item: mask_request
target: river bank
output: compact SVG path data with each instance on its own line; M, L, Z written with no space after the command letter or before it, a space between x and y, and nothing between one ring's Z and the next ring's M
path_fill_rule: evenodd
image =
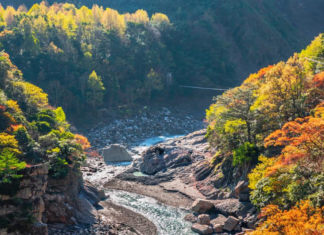
M179 137L151 147L142 153L141 158L135 160L131 166L104 184L104 189L115 190L142 195L152 198L163 204L186 210L188 214L185 219L193 223L195 227L199 227L197 223L199 213L192 214L192 206L197 200L206 199L211 206L212 210L208 212L212 222L217 226L218 234L243 234L253 228L257 218L255 209L248 199L246 182L242 181L237 172L238 169L234 169L231 164L223 161L220 166L222 167L221 171L214 169L214 164L219 164L210 150L205 137L206 132L202 130L183 137ZM218 233L224 229L226 233ZM230 227L226 224L233 223ZM179 230L176 234L182 234Z

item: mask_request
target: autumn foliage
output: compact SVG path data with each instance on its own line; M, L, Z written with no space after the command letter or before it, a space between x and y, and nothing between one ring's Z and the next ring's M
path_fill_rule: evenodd
M324 207L320 208L317 208L311 205L309 201L302 201L289 210L285 210L283 211L274 205L270 205L262 209L261 216L262 217L267 219L260 224L256 230L246 234L253 235L306 235L322 235L324 232Z
M237 149L241 149L249 143L253 143L258 150L258 164L251 164L248 176L251 201L257 209L261 211L262 222L255 232L249 233L255 235L263 234L278 235L309 234L313 235L324 234L323 218L324 214L324 175L324 70L322 62L317 64L307 59L321 56L324 52L324 46L323 35L321 35L304 51L289 58L287 62L279 62L278 64L261 69L258 73L250 75L241 86L230 90L215 99L216 103L207 110L208 134L210 144L226 153L231 152L234 164L237 161ZM247 152L241 151L240 158L244 159L249 156ZM237 167L244 173L241 165L233 164Z
M85 150L91 147L91 146L87 138L81 135L77 134L76 135L75 133L74 138L77 142L77 143L81 144L83 150Z
M306 167L310 168L318 172L322 172L324 157L324 120L321 118L311 117L307 117L302 119L300 118L294 121L286 123L281 130L277 130L264 140L265 142L265 147L274 146L284 146L280 159L272 168L272 172L273 171L284 166L292 165L298 162L302 165Z

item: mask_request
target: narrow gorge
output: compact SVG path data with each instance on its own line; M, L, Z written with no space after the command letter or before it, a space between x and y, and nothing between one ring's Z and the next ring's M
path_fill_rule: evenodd
M193 235L197 234L234 235L324 235L324 53L323 0L318 0L227 0L186 1L110 0L43 0L0 0L0 235Z

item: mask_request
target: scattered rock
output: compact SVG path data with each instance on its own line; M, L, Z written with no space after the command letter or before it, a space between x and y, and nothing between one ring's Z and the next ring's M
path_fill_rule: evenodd
M236 226L239 222L240 221L236 218L232 216L229 216L227 220L226 220L224 225L223 228L224 229L228 231L232 231Z
M223 226L224 225L226 220L227 220L227 217L223 216L225 215L220 214L219 213L216 217L211 220L211 223L214 227L219 224L219 225Z
M249 189L248 187L249 183L244 181L241 181L236 185L235 190L235 194L238 198L240 194L245 194L249 193Z
M244 218L243 222L247 225L247 227L251 229L255 229L255 223L257 222L258 218L257 219L257 214L249 214Z
M223 232L223 228L222 225L218 224L213 224L213 229L214 233L219 233Z
M241 231L241 226L242 225L238 224L234 227L234 231Z
M240 202L248 202L249 200L249 194L241 194L243 193L239 194L239 196L238 197Z
M193 224L191 227L191 230L195 232L203 235L208 234L212 234L213 232L213 231L212 227L211 227L207 225L203 225L196 223L197 224Z
M198 216L198 218L197 222L202 225L210 225L210 216L207 214L202 214Z
M214 204L210 201L202 199L196 199L192 206L191 205L191 210L198 213L205 213L212 209L213 207L214 209Z
M185 220L192 223L196 223L197 221L197 216L193 214L188 214L184 217L184 221Z

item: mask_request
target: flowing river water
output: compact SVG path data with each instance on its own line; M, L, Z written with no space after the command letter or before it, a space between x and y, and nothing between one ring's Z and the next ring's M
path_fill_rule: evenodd
M158 230L158 235L185 235L194 234L190 228L191 224L183 219L185 215L190 213L186 210L165 205L164 205L152 198L136 194L123 191L115 190L107 190L107 192L110 196L108 200L114 203L125 207L137 213L141 214L153 222L156 226ZM149 147L158 143L162 143L175 138L180 137L180 134L175 136L161 136L148 139L138 144L139 145L133 148L140 153ZM143 176L143 174L139 172L134 174L139 177ZM120 166L128 164L126 163L120 163Z

